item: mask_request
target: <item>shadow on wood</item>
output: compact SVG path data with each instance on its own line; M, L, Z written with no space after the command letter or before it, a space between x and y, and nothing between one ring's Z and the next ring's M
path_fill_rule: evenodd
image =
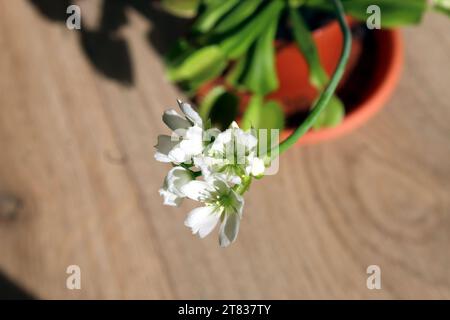
M1 273L0 274L0 300L30 300L34 298L28 293L27 292L16 285L5 276Z
M127 8L132 8L151 21L153 26L148 35L149 42L161 56L168 50L175 40L185 33L189 21L175 17L157 8L152 1L132 0L104 0L101 4L101 14L99 26L95 29L90 30L83 24L79 33L81 46L85 54L97 71L107 78L117 81L124 85L130 86L134 85L134 78L133 65L126 39L118 32L121 27L125 26L128 22L126 15ZM40 13L49 20L65 24L66 20L69 16L66 12L68 6L75 2L70 0L57 1L49 0L29 0Z

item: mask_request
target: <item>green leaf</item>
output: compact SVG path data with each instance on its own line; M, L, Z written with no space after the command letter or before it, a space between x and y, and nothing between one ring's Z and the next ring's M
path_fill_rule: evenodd
M246 1L242 1L225 17L217 25L212 32L216 33L223 33L228 31L237 26L251 16L260 5L262 2L262 0L248 0Z
M197 13L198 8L201 0L161 0L161 6L167 11L174 15L185 18L190 18L194 17Z
M206 122L210 120L213 125L218 128L223 129L228 128L232 121L236 119L238 113L239 99L236 95L226 91L226 89L222 86L218 86L211 90L207 95L202 101L199 108L202 119Z
M243 55L249 48L271 21L277 18L285 4L283 0L273 0L255 17L242 27L242 29L238 30L232 35L224 39L220 44L220 46L229 59L236 59Z
M433 5L433 9L434 9L439 12L443 13L449 16L450 18L450 1L448 0L434 0Z
M272 129L276 129L283 130L284 126L285 119L283 110L281 106L278 102L274 101L268 101L264 106L262 111L262 115L260 121L259 128Z
M226 78L226 82L235 88L240 89L244 89L242 84L241 82L242 78L242 74L243 74L248 65L247 60L248 62L248 54L245 54L237 60L235 64L227 75Z
M278 23L278 15L276 18L272 19L254 45L251 50L247 61L249 64L248 69L243 70L242 79L242 83L246 89L256 94L265 95L277 89L279 85L275 64L275 50L274 41Z
M345 114L345 108L342 102L335 96L333 96L327 106L319 116L313 127L316 130L323 128L327 128L334 127L338 125L343 121Z
M262 95L253 95L244 114L241 124L242 129L247 130L251 128L260 129L280 129L280 130L284 128L284 113L281 107L278 102L272 101L264 102Z
M175 66L169 66L168 71L168 76L170 80L175 82L186 81L196 83L202 83L220 75L225 68L227 64L225 57L221 49L217 46L214 45L205 47L194 52L182 61L183 62Z
M188 56L192 54L195 50L185 39L180 39L171 47L169 52L165 55L164 60L165 64L170 68L171 67L173 68L180 65Z
M381 11L381 23L383 27L389 28L412 24L416 24L420 22L427 7L427 0L341 0L346 13L360 20L365 21L371 15L367 13L367 8L372 5L376 5L380 7ZM333 5L331 1L327 0L306 0L305 5L314 8L329 10L333 10Z
M203 99L200 105L199 109L199 113L205 123L209 118L210 120L210 116L211 110L212 110L214 105L217 101L220 96L224 94L226 91L225 87L221 86L217 86L212 89Z
M328 76L321 64L317 48L308 26L301 15L296 9L291 7L289 10L289 15L292 25L292 29L295 40L304 57L307 62L309 69L310 83L316 88L320 90L324 88L329 81Z
M192 27L195 32L205 33L211 30L221 18L225 15L235 6L239 3L239 0L227 0L225 1L221 0L216 1L212 1L208 4L206 9L198 18Z
M303 18L296 9L290 8L289 13L293 28L292 28L295 39L307 62L309 69L310 83L321 93L325 88L329 80L328 76L321 64L317 48L310 32ZM345 115L345 109L344 105L337 96L333 96L330 101L328 106L323 111L316 122L313 127L317 129L336 126L341 123Z
M260 120L260 114L264 103L263 98L261 95L253 95L248 104L240 125L243 130L247 130L252 128L257 128L258 125Z
M263 154L268 155L270 160L272 141L272 134L271 129L283 130L285 120L284 113L280 105L275 101L269 101L265 103L261 95L253 95L250 101L241 123L241 129L246 130L253 129L258 130L254 133L258 136L258 153L259 155ZM264 135L257 129L265 129L269 130L266 135L266 139L263 139ZM278 140L273 142L278 144Z
M303 5L306 0L288 0L289 6L293 8L298 8Z

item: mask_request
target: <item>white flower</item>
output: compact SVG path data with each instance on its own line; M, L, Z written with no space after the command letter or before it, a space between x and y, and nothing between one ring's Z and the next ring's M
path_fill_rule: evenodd
M179 166L171 169L165 178L163 187L159 191L160 195L164 197L164 205L173 206L179 206L182 200L185 196L182 191L183 187L194 179L193 173L185 168Z
M222 177L225 181L233 185L241 183L241 177L244 175L252 175L259 178L265 171L264 161L256 156L257 153L258 141L252 132L246 132L240 129L234 121L229 129L219 134L211 145L206 149L204 154L194 157L194 164L202 170L202 174L206 177L212 174L217 174Z
M231 244L236 239L239 229L244 203L242 195L248 190L253 177L259 178L263 176L265 171L265 162L258 153L258 140L254 131L242 131L234 121L224 133L210 127L209 121L205 126L199 115L189 104L177 101L184 115L180 115L174 110L166 111L163 116L163 121L173 132L172 136L166 135L158 135L155 157L158 161L175 164L174 168L169 171L159 192L164 198L164 205L179 206L184 198L189 198L200 202L204 205L191 211L185 221L185 225L202 238L206 237L219 223L219 242L221 246L225 247ZM203 176L204 181L195 180L199 175Z
M266 167L265 169L265 164L264 160L256 156L255 153L251 153L247 158L248 163L245 169L245 171L247 175L251 175L255 177L260 177L264 174Z
M169 163L189 163L192 161L192 157L201 154L204 148L204 134L203 121L197 112L188 104L178 100L179 107L186 117L181 116L173 109L166 111L163 116L163 121L173 132L172 136L166 135L162 135L158 136L158 142L155 147L157 150L155 154L155 158L157 161Z
M212 175L205 181L192 181L182 187L182 192L188 197L197 201L203 202L205 206L192 210L185 221L185 225L192 229L193 234L197 234L202 238L208 235L221 220L221 224L219 234L219 242L222 247L226 247L236 239L239 229L240 220L242 216L242 212L244 201L242 197L229 187L229 185L219 177Z
M236 122L233 121L230 128L219 134L212 145L210 150L213 152L226 152L228 148L231 148L230 151L240 152L241 153L246 151L255 149L257 146L257 138L250 132L246 132L239 128Z
M190 104L180 101L182 100L177 100L179 106L185 116L185 119L181 116L173 109L165 112L163 116L163 120L169 128L175 131L176 129L181 128L187 128L190 126L195 125L199 127L203 127L203 123L202 119L198 113L194 110Z

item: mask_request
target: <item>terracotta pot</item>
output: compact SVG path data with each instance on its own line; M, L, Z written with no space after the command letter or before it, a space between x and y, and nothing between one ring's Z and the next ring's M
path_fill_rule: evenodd
M279 101L282 105L286 115L289 116L303 110L306 112L316 98L318 94L316 90L309 82L309 69L306 61L300 52L296 43L290 42L289 43L277 42L276 66L279 83L279 87L277 91L268 95L267 99L273 99ZM322 65L329 76L331 76L337 65L342 51L343 43L343 35L337 22L333 22L328 24L313 32L313 38L317 47ZM360 38L353 37L352 47L349 60L341 85L342 85L357 65L363 49L363 44ZM347 18L349 25L354 26L357 24L355 20Z
M333 139L348 133L363 124L376 114L385 104L392 93L399 79L403 63L403 44L399 30L376 30L370 32L364 43L360 38L354 36L351 54L344 77L337 91L346 104L347 113L343 122L338 127L316 130L310 130L297 144L311 144ZM280 102L288 119L291 118L295 121L288 121L294 126L304 117L318 93L309 83L307 63L298 49L296 43L289 43L277 42L276 66L280 85L277 91L269 95L266 99L274 99ZM319 52L320 59L327 73L331 75L337 65L343 47L343 37L337 22L333 22L313 32L313 37ZM240 110L242 114L248 103L249 93L236 92L224 83L223 79L219 78L203 86L198 92L197 98L202 99L215 85L224 85L237 94L241 99ZM287 137L293 130L287 128L283 131L281 139ZM357 26L356 22L349 18L350 25ZM370 39L369 48L366 43L368 37Z
M344 87L350 87L353 85L347 81L354 81L357 83L353 87L358 88L362 83L365 84L362 92L352 92L352 88L347 89L348 94L360 95L359 99L353 106L349 106L349 108L343 122L336 127L317 130L311 130L300 139L298 144L312 144L334 139L342 136L350 132L364 124L386 105L386 103L391 96L399 80L403 65L403 43L400 30L378 30L373 32L373 58L368 61L372 63L371 70L367 76L361 75L354 80L350 75L345 83L345 78L343 82ZM285 138L293 131L288 129L283 131L281 139Z

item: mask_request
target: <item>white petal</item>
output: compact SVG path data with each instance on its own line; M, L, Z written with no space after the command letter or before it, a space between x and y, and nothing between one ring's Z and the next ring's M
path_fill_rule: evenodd
M262 159L255 157L251 160L250 167L250 172L253 176L258 177L263 175L265 171L265 167L264 162Z
M233 170L225 170L219 171L227 164L223 163L224 164L218 164L212 168L217 170L210 175L205 177L207 181L211 181L210 184L216 184L216 188L219 192L223 194L228 193L229 189L233 186L242 182L242 181L238 174ZM221 180L216 182L212 182L215 180Z
M201 154L203 151L203 131L200 127L196 126L192 127L190 127L186 132L184 139L181 141L180 146L184 151L187 154L191 157L197 155Z
M240 129L236 121L234 121L230 124L230 128L236 129Z
M180 144L180 148L182 148L185 153L190 160L193 156L199 155L202 153L203 149L203 144L201 140L200 141L192 140L183 140Z
M231 198L232 199L230 207L227 210L229 211L226 213L237 213L241 218L242 216L242 215L244 204L244 198L240 195L235 192L236 191L231 190L231 192L229 195Z
M174 137L166 135L159 135L157 144L155 147L159 153L166 155L168 155L171 150L180 142L178 141L177 141L176 137Z
M201 156L197 156L193 158L194 165L200 169L202 173L202 175L206 178L210 176L211 172L211 167L210 169L211 163L210 158L202 155Z
M156 152L154 156L154 157L157 161L165 163L169 163L173 160L166 155L159 152Z
M198 233L201 238L203 238L209 234L214 228L217 224L220 218L220 214L214 211L214 207L209 206L197 208L191 211L185 221L185 225L191 228L193 234Z
M181 188L182 193L187 197L194 200L199 201L204 201L211 198L211 191L213 191L213 189L211 185L204 181L197 181L195 180L188 183Z
M200 127L203 127L203 122L199 114L192 108L190 104L177 100L180 107L180 108L189 120L194 124Z
M253 150L256 146L257 148L258 141L256 137L253 134L249 133L245 133L245 144L249 150Z
M169 152L168 157L173 161L171 162L180 163L186 162L190 160L190 157L180 145L178 145Z
M177 196L177 195L163 188L162 187L159 191L160 195L164 197L164 200L163 204L169 206L178 206L181 204L182 200L182 198Z
M167 189L171 192L175 194L180 197L184 197L184 195L181 190L184 185L185 185L194 179L192 173L188 170L180 166L171 169L167 175L166 179L165 180L165 185L167 185Z
M253 134L249 132L245 132L239 129L240 130L235 130L235 134L236 144L245 146L246 151L252 151L257 145L257 139Z
M236 240L238 234L240 222L240 218L238 214L229 214L231 215L226 215L225 219L222 223L220 228L219 237L219 242L220 246L225 247L226 247Z
M226 181L233 185L241 184L241 180L242 181L240 177L235 175L230 175L226 177Z
M197 126L193 126L188 128L185 135L185 139L194 140L203 140L203 130L201 127Z
M216 191L220 194L227 194L229 193L231 188L229 186L222 177L221 174L212 174L207 180L208 184L213 186L215 190Z
M211 128L209 129L204 131L204 141L208 143L210 143L214 137L214 141L221 132L219 129L215 128Z
M223 132L218 135L217 136L211 148L215 151L221 151L224 149L224 145L231 143L232 139L232 131L231 129L227 129L227 130Z
M171 109L172 110L165 111L163 115L163 120L166 125L172 130L174 131L181 128L186 129L190 127L191 123L186 119L177 113L175 110Z

